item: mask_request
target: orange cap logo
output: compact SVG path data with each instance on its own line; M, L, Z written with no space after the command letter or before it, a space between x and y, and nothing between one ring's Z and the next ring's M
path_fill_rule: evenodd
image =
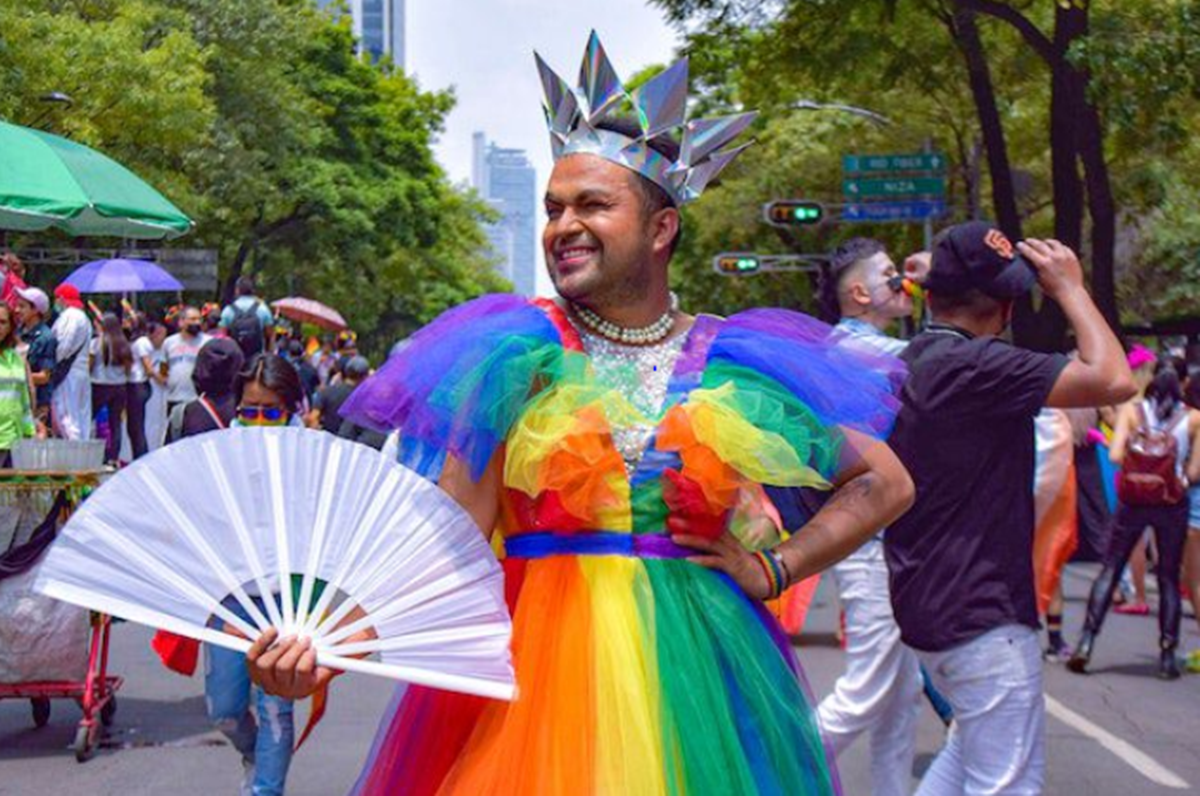
M1013 245L1004 233L996 229L992 229L987 232L984 239L984 243L995 252L1006 259L1010 260L1014 258L1015 254Z

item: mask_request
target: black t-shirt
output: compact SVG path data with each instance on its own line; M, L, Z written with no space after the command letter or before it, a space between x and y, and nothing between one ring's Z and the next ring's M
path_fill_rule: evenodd
M993 337L974 338L952 327L934 326L914 339L902 356L910 368L895 429L889 442L916 482L915 507L887 530L885 540L892 604L905 644L923 651L940 651L955 647L1001 625L1019 623L1038 628L1032 568L1035 448L1034 421L1068 360L1064 356L1041 354L1017 348Z
M342 426L343 419L340 414L340 407L354 390L356 386L344 382L328 386L318 391L313 404L313 408L320 411L320 422L323 429L333 434L338 434Z

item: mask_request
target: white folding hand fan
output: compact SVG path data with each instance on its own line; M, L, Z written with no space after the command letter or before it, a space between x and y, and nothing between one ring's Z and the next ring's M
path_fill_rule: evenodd
M515 685L509 648L511 625L504 598L502 570L472 518L437 487L370 448L321 432L295 428L246 428L194 436L159 450L121 471L85 501L54 542L40 567L35 588L51 597L236 650L247 651L251 642L216 629L216 618L253 640L268 627L312 640L320 664L495 698L512 699ZM366 629L373 629L375 638L360 639Z

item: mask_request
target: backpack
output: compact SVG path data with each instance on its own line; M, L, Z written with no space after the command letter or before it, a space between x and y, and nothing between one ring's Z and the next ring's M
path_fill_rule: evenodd
M1179 422L1187 417L1187 411L1177 412L1175 417L1158 428L1153 427L1145 403L1141 405L1142 423L1129 439L1117 486L1118 497L1122 504L1133 506L1169 506L1179 504L1186 495L1186 486L1178 474L1179 448L1173 432Z
M231 306L233 313L233 318L228 327L229 337L239 345L247 361L255 355L263 351L265 340L265 331L261 320L258 315L258 309L261 303L258 299L248 308L240 307L236 301Z
M168 419L168 431L166 440L168 444L185 438L185 421L187 409L194 404L198 404L205 410L214 430L222 430L228 427L206 396L202 395L193 401L179 404L173 407Z

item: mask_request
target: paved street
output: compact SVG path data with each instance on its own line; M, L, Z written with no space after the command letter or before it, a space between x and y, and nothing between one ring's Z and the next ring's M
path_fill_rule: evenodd
M108 796L169 793L183 796L236 793L241 771L233 751L205 724L201 677L184 679L161 668L148 650L149 631L125 624L115 634L114 670L128 677L112 734L94 760L80 766L68 749L79 711L68 703L55 703L50 726L34 731L26 702L0 702L0 795L19 796L57 792ZM1194 791L1200 784L1200 678L1194 675L1172 684L1153 678L1157 632L1154 618L1112 616L1099 643L1092 677L1078 678L1055 666L1047 669L1047 687L1051 698L1048 795L1151 796ZM393 691L387 683L370 677L347 677L335 686L330 712L313 739L296 758L289 793L295 796L338 796L350 786L367 751L377 719ZM827 693L841 668L841 654L832 643L836 614L824 583L801 652L814 692ZM840 768L847 795L869 794L868 752L864 738L843 757ZM1074 567L1068 574L1068 628L1077 632L1090 567ZM922 711L917 772L924 769L941 742L942 730L931 710ZM1185 618L1185 644L1189 649L1200 642L1191 614ZM1176 788L1157 783L1176 780Z

